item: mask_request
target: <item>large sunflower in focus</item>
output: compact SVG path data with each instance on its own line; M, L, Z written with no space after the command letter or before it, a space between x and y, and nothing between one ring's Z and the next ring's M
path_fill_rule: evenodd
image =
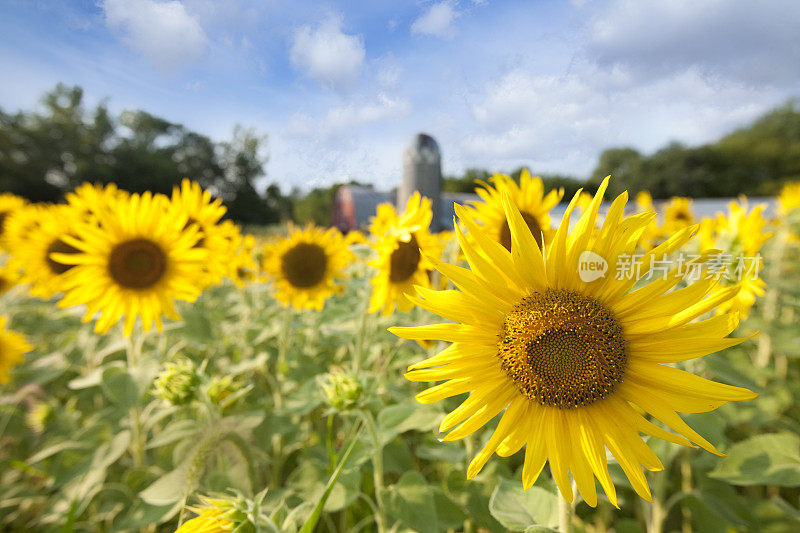
M637 280L613 275L619 263L634 253L638 238L655 214L651 212L623 218L627 192L614 200L599 231L594 231L600 204L608 183L607 178L571 232L568 225L578 197L571 202L544 256L522 215L507 193L501 198L511 233L511 252L497 242L459 207L456 211L471 238L468 242L457 227L470 269L439 263L436 267L461 290L447 291L418 290L417 304L455 323L392 329L395 334L408 339L438 339L453 343L439 354L410 367L406 377L412 381L445 381L417 395L419 402L430 403L452 396L471 393L441 424L441 431L450 431L442 440L454 440L469 436L502 412L497 428L469 466L467 476L473 478L494 453L507 457L526 447L522 475L524 488L532 486L547 461L561 494L570 502L573 498L569 472L585 502L597 505L596 477L614 506L618 498L607 467L606 449L614 455L639 496L652 499L643 470L662 470L662 463L640 437L641 433L691 447L692 443L719 455L714 446L688 426L677 413L708 412L731 400L747 400L757 396L749 390L713 382L675 368L670 364L699 357L743 342L726 336L739 324L736 312L693 322L735 295L735 288L711 294L715 282L703 280L670 292L684 277L680 269L631 291ZM688 241L697 228L689 226L644 256L644 266L650 257L673 252ZM603 277L579 275L588 250L608 261L608 275ZM646 414L663 423L671 432L650 422Z
M206 249L207 253L207 260L204 264L204 269L207 273L206 286L218 283L229 270L229 263L231 256L235 254L241 239L234 225L235 234L231 234L228 225L220 225L219 221L226 212L226 208L220 199L212 199L210 192L202 189L199 184L188 179L183 179L180 187L174 188L171 198L171 208L177 212L187 217L186 227L194 225L199 229L202 235L194 247Z
M20 363L23 359L22 355L28 351L32 350L32 346L27 343L23 335L15 332L6 330L7 317L0 317L0 385L9 382L9 370L14 366Z
M36 226L25 233L25 238L12 239L9 266L21 270L20 283L31 283L30 294L37 297L48 298L61 290L61 283L66 272L73 268L73 265L61 263L50 257L54 253L74 254L80 251L63 240L64 236L74 235L74 226L79 222L75 208L65 205L54 205L30 210L36 217Z
M521 173L519 186L509 175L495 174L491 179L491 184L484 183L475 191L484 202L473 202L473 210L466 213L485 227L485 232L494 240L501 243L508 250L511 246L511 239L509 227L504 214L501 198L503 192L508 193L520 210L527 225L540 245L549 243L552 233L549 212L563 197L563 190L552 190L545 195L543 181L538 177L531 177L528 170L524 169Z
M96 314L101 313L95 325L95 332L103 333L124 317L124 335L130 336L137 317L141 318L143 328L146 332L154 324L160 331L162 314L172 319L180 319L174 308L174 298L193 302L202 290L203 273L201 266L206 257L206 250L194 247L201 235L195 226L186 227L187 217L174 214L168 208L168 200L165 196L145 193L122 197L111 201L107 208L94 213L96 219L75 226L75 236L65 235L60 238L64 243L77 249L80 253L52 253L49 258L66 265L75 265L64 276L63 285L66 295L58 304L62 307L85 304L89 309L83 320L88 321Z
M375 246L377 257L368 263L379 271L370 282L373 286L369 309L370 313L380 311L385 315L391 314L396 308L406 313L415 306L405 295L412 292L415 285L430 287L429 272L434 268L427 256L439 257L441 250L439 239L428 231L432 217L431 200L415 192L408 200L405 211L399 217L388 203L378 207L378 217L372 225L371 230L384 230L383 234L372 233L379 239ZM381 221L380 226L376 227L377 220Z
M341 289L336 279L343 276L342 271L352 259L352 253L347 249L343 236L336 228L325 229L309 226L304 229L292 228L288 237L274 244L268 246L265 252L264 269L273 284L277 299L285 306L291 305L297 309L313 309L322 310L326 299Z

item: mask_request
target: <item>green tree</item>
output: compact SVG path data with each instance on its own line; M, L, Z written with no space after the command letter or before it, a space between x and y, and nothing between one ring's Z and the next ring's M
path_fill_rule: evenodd
M181 125L140 110L123 111L118 117L111 116L102 101L92 112L85 108L82 88L59 85L42 97L40 108L32 112L22 111L12 114L0 110L0 190L9 191L35 201L60 202L64 194L84 182L115 183L121 188L133 192L153 191L168 194L184 178L195 180L221 198L228 207L228 217L238 221L260 224L277 222L291 215L289 199L281 194L277 185L260 192L258 184L265 176L267 136L237 126L230 141L218 143Z

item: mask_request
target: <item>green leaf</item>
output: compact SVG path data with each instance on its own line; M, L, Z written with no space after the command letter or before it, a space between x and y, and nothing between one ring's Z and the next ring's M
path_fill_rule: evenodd
M150 440L144 449L151 449L161 447L179 440L193 436L197 434L199 430L197 420L182 419L172 421L155 437Z
M525 529L523 533L558 533L558 530L544 526L534 525L535 526L530 526Z
M324 493L317 503L308 519L301 529L299 533L313 533L321 515L326 502L350 455L357 440L358 432L350 437L350 444L342 456L335 470L329 480ZM359 428L358 433L362 430Z
M138 405L140 396L138 388L132 376L120 368L111 367L106 369L103 374L103 386L105 393L110 400L116 404L124 408L131 408Z
M390 508L392 512L401 523L412 530L423 533L429 532L434 533L438 531L436 510L433 491L428 485L424 477L419 472L411 471L403 474L398 482L390 488Z
M387 443L398 435L410 430L425 431L431 431L438 426L443 415L429 406L408 403L393 405L385 408L378 414L378 430L382 443Z
M710 472L709 476L723 480L736 485L775 485L787 487L800 486L800 438L790 433L779 433L775 434L759 435L733 445L728 452L728 457L722 459L714 471Z
M555 526L558 522L558 499L556 495L540 487L534 486L527 490L523 490L520 482L499 478L498 483L490 498L489 509L493 517L499 521L503 526L516 531L523 531L531 525Z

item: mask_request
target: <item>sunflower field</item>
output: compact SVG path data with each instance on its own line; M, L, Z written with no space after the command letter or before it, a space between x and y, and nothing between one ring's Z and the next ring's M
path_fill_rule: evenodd
M741 197L713 218L697 219L690 199L674 198L655 209L649 194L604 198L608 177L594 196L580 192L570 199L524 171L519 181L497 174L479 190L479 200L457 208L452 231L431 233L431 201L415 193L403 210L381 204L363 233L307 226L247 235L225 218L225 207L188 179L170 195L127 193L112 185L83 184L58 205L31 204L8 193L0 195L0 527L3 531L172 532L619 532L800 532L800 183L787 184L771 209ZM568 206L562 220L551 211L561 202Z

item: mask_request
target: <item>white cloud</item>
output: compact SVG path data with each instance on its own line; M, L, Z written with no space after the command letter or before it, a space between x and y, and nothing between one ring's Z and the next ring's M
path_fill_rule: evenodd
M449 0L445 0L441 2L434 4L429 8L412 23L411 28L411 34L431 35L447 39L454 37L455 29L452 24L459 15L455 8L454 3Z
M140 53L149 62L165 73L180 70L196 62L204 52L207 42L206 35L195 17L188 13L185 7L180 1L174 0L163 2L152 0L104 0L103 5L107 26L120 34L127 46Z
M342 30L342 18L332 16L315 29L307 25L298 28L295 32L290 52L290 59L293 64L304 71L304 74L340 91L352 90L356 85L364 63L365 51L363 40L360 36L345 34Z
M643 84L632 84L623 70L606 70L587 63L579 63L568 76L537 75L521 69L513 70L495 82L489 83L471 106L474 124L467 128L473 133L462 136L461 148L465 158L474 162L489 164L493 168L512 168L522 163L530 164L539 172L559 171L585 176L592 170L601 151L612 146L627 145L649 152L661 147L672 138L691 144L713 141L721 134L754 118L764 110L764 102L780 101L780 93L770 89L754 89L746 84L708 78L699 69L694 68Z
M411 104L407 99L391 97L385 93L379 93L373 102L355 104L351 103L330 108L320 120L316 121L306 113L294 113L288 118L285 128L287 135L299 138L319 138L332 145L341 145L351 143L363 127L406 116L411 110Z
M587 50L588 56L602 64L624 64L636 69L644 77L664 75L695 65L710 74L733 77L755 85L764 83L783 84L797 84L800 77L800 6L796 0L767 0L756 2L749 0L656 0L645 2L634 0L614 0L598 12L589 24Z

